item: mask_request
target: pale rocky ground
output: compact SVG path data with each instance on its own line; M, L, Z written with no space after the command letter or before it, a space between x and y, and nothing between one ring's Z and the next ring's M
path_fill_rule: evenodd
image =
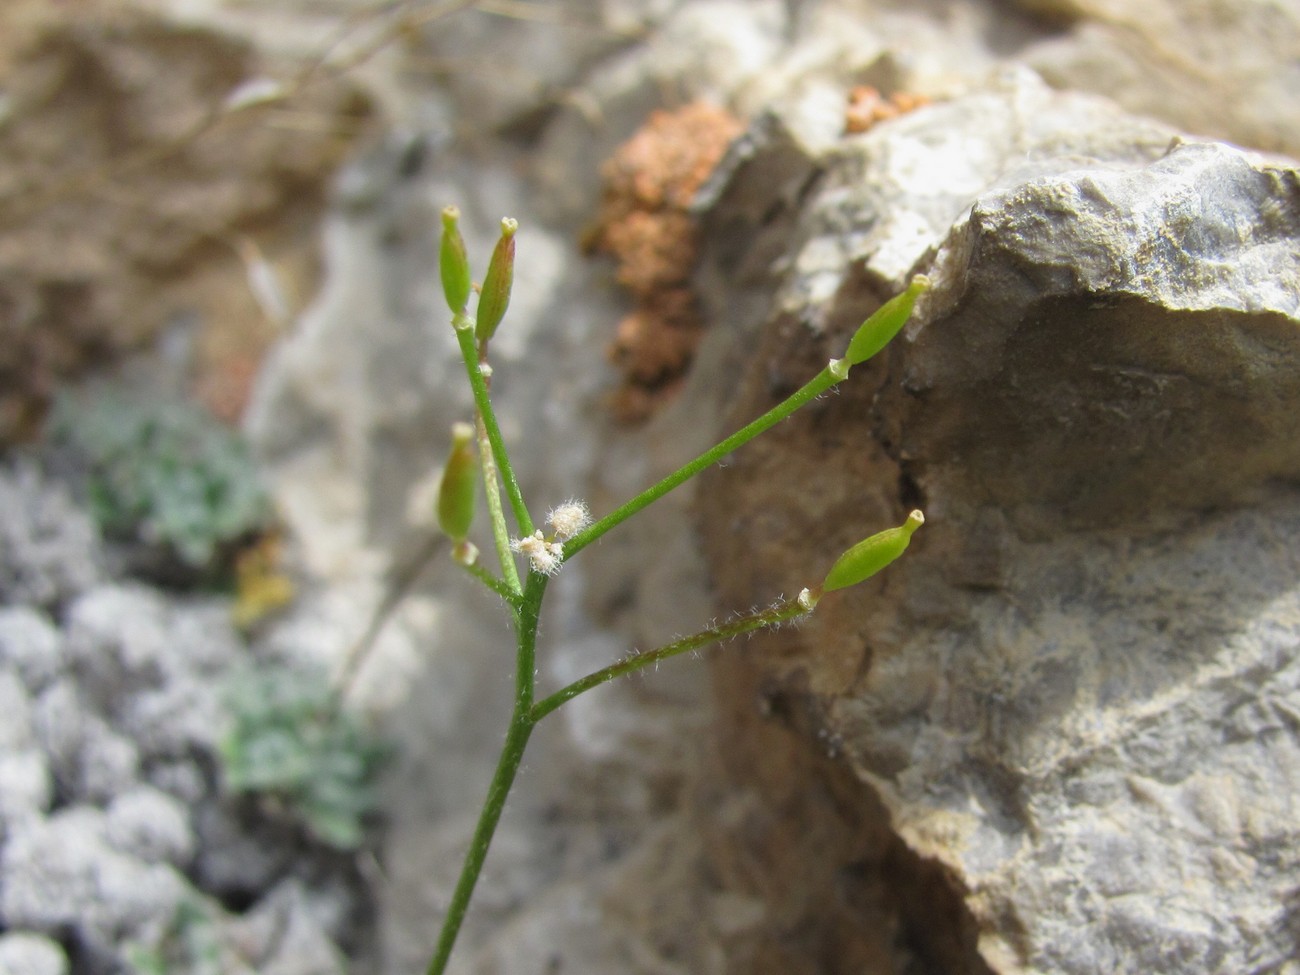
M457 973L1298 972L1300 766L1296 582L1300 178L1285 154L1300 154L1300 8L1266 2L586 2L485 10L393 9L424 17L343 74L368 103L369 138L317 143L295 179L341 166L312 220L271 220L289 308L246 415L310 582L279 638L335 660L361 630L391 571L416 548L409 508L468 406L433 269L440 206L460 204L472 253L485 255L501 214L521 221L516 296L495 351L501 409L527 494L541 507L578 494L602 512L812 376L863 316L920 270L936 282L903 338L843 388L582 556L553 585L541 679L558 683L625 653L808 584L842 546L923 504L929 520L905 562L865 590L826 600L810 623L600 690L566 708L535 738L453 965ZM404 748L387 786L389 822L372 881L379 911L375 946L352 970L398 975L421 970L491 768L510 694L509 641L498 606L437 565L403 606L364 672L356 702L384 719ZM607 265L582 254L578 241L600 206L599 164L656 109L700 99L728 108L748 129L697 202L702 228L696 290L709 329L680 395L637 431L611 426L601 401L617 378L601 357L626 306ZM345 60L393 23L360 3L139 2L169 27L212 31L258 50L268 75L326 51ZM846 139L845 93L857 83L929 96L935 104ZM193 273L257 318L244 267L227 257ZM312 110L337 120L351 96L337 92ZM246 208L233 206L230 224L257 238ZM224 302L193 298L190 312L211 319ZM50 953L10 933L0 950ZM293 208L264 188L267 214ZM132 299L120 282L104 316Z

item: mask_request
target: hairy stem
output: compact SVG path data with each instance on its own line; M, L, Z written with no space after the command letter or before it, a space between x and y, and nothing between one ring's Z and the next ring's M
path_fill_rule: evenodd
M533 722L538 721L581 693L614 679L676 655L762 628L775 626L791 619L806 615L812 611L821 593L805 590L793 599L784 600L765 610L748 614L650 650L640 652L577 680L545 698L532 707L530 717Z

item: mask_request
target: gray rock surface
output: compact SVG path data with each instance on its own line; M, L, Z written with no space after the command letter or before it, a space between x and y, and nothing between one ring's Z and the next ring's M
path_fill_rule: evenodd
M1271 151L1300 152L1300 113L1291 94L1300 82L1300 11L1294 4L1252 0L1137 0L1120 4L1111 0L1019 0L1018 5L1034 13L1047 13L1061 29L1027 46L1021 55L1056 87L1089 90L1113 99L1131 112L1161 118L1197 135L1212 136Z
M47 609L90 587L101 577L103 559L99 547L99 533L89 516L75 506L66 488L46 482L33 465L23 464L6 471L0 478L0 597L8 604Z
M932 522L875 603L849 594L803 630L722 652L721 760L690 788L707 711L689 662L574 705L537 739L458 962L468 972L532 972L543 957L571 972L890 971L973 969L988 961L1003 971L1268 969L1287 945L1276 907L1294 866L1266 849L1294 847L1277 811L1292 796L1293 684L1286 668L1290 590L1230 584L1233 574L1285 576L1292 509L1274 479L1294 477L1285 257L1296 253L1286 206L1260 211L1276 173L1216 147L1166 151L1174 129L1296 152L1296 12L1265 0L1024 0L1020 3L839 0L661 3L578 0L546 6L554 21L471 10L425 22L358 68L403 134L345 174L327 230L326 286L264 377L254 424L314 590L267 638L280 656L340 661L405 554L409 489L438 464L445 427L466 409L430 266L438 206L461 202L474 253L483 253L503 212L521 217L521 277L500 354L503 417L536 503L580 492L604 510L706 444L722 411L739 418L818 367L851 325L921 265L938 283L901 351L787 429L774 452L738 458L730 473L761 492L703 499L722 613L766 599L816 573L841 545L923 500ZM27 828L57 801L108 803L118 844L146 858L183 859L182 830L140 833L139 775L187 803L207 801L211 784L191 754L211 750L221 710L201 688L240 647L212 607L175 612L151 596L105 587L87 520L34 473L0 478L0 602L75 613L71 635L0 617L0 656L30 693L31 736L13 730L0 770L6 828ZM767 119L712 200L714 258L700 278L715 330L685 397L642 432L607 438L593 405L605 376L593 365L619 304L571 242L596 209L599 163L657 106L701 96ZM384 940L392 973L417 969L486 775L504 701L498 608L438 570L391 624L358 685L358 700L393 707L413 749L396 774ZM680 495L588 554L556 583L545 678L559 680L713 615ZM353 52L409 4L343 21L363 0L159 3L296 57ZM859 82L959 99L842 143L844 90ZM221 809L197 837L226 840L199 857L200 873L236 889L285 855L238 842L238 816ZM268 929L315 932L272 964L330 965L321 921L289 894L260 915ZM1027 59L1056 87L1104 93L1159 124L989 69ZM1196 755L1206 781L1163 764L1170 755ZM1207 722L1232 760L1202 753ZM953 878L973 890L964 904L941 892ZM1054 747L1081 783L1061 787ZM945 865L936 883L915 854ZM1221 888L1225 908L1196 913ZM1115 954L1089 954L1099 932Z
M68 960L61 946L55 941L40 935L25 932L0 934L0 975L67 975L69 969Z
M773 730L754 713L754 694L778 724L821 744L879 795L901 850L884 836L872 856L900 864L886 881L917 952L950 970L1045 973L1284 970L1294 960L1295 820L1300 744L1292 717L1300 700L1300 610L1295 535L1300 526L1296 405L1300 400L1300 174L1291 163L1260 160L1224 144L1168 141L1159 128L1013 74L997 89L922 111L872 132L830 159L791 223L804 230L783 262L784 277L754 276L776 294L776 312L762 325L736 417L754 414L841 349L849 327L919 268L936 282L903 336L879 363L857 368L838 397L755 444L709 480L701 515L722 598L741 601L816 579L842 547L920 504L928 521L905 560L868 585L825 599L810 623L721 666L724 756L734 781L769 808L804 775L827 782L829 771L744 772ZM754 835L732 829L710 860L725 863L749 851ZM753 202L722 188L716 219L743 221ZM951 941L926 919L952 910ZM967 188L948 197L949 231L935 185ZM723 317L742 334L756 322ZM914 228L910 251L894 227ZM714 259L737 259L719 239ZM752 249L773 246L755 227Z
M111 959L120 940L142 933L146 925L167 923L189 889L183 877L167 865L146 865L113 849L106 840L104 813L85 806L57 813L47 820L18 825L4 844L2 864L4 883L0 890L0 910L9 929L27 929L55 936L74 929L91 954Z
M251 805L236 816L214 780L217 744L226 727L229 676L257 655L234 629L224 599L180 596L134 584L108 584L60 567L59 558L84 555L91 567L99 563L98 535L90 534L88 550L30 547L6 550L19 598L36 601L38 592L22 580L76 579L41 589L51 601L0 608L0 927L0 971L36 975L46 972L106 975L157 965L178 975L212 972L207 950L220 957L223 972L251 975L238 937L243 918L229 914L212 896L234 893L269 920L260 959L281 975L314 975L342 970L339 942L355 943L357 880L334 850L323 854L296 831L293 813L279 812L273 825ZM0 468L0 488L18 487L32 497L70 500L33 468ZM293 901L282 892L299 872L319 887ZM226 824L225 840L204 829L216 818ZM69 524L85 516L69 506ZM251 856L230 856L239 843ZM199 841L215 841L198 858Z
M195 838L190 823L189 809L177 799L149 786L138 786L132 790L118 795L106 808L105 837L111 846L146 863L166 863L185 871L194 852Z
M60 633L45 614L29 606L0 607L0 665L10 665L16 669L26 687L34 693L40 692L64 670L65 656Z

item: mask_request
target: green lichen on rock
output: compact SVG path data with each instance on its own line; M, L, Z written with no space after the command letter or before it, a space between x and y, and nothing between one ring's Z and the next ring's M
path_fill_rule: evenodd
M168 398L146 397L118 387L107 387L63 396L56 404L48 430L51 443L68 454L80 473L93 516L106 536L163 548L189 569L212 568L232 544L268 528L273 509L247 446L237 432L225 426L196 404Z

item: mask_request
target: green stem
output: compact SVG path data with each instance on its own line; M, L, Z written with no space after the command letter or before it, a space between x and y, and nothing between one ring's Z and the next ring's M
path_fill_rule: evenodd
M478 564L468 564L457 561L458 565L504 599L510 604L513 609L518 609L522 595L511 588L507 582L499 578Z
M847 376L847 368L838 369L828 366L787 399L701 455L597 521L565 543L565 560L607 532L717 461L767 430Z
M512 721L456 887L453 893L434 954L427 969L427 975L442 975L449 959L510 790L519 768L534 724L527 716L516 711Z
M517 600L522 590L513 554L510 547L509 533L501 501L497 468L483 415L476 411L476 427L478 438L480 461L487 505L496 549L504 580L510 591L513 599Z
M511 721L495 772L441 930L434 954L427 969L427 975L442 975L449 960L507 799L520 765L536 720L532 715L535 690L536 641L542 602L549 578L533 571L518 604L518 643L516 667L516 692Z
M499 470L517 522L521 537L533 534L534 527L509 460L502 435L492 407L486 383L479 360L473 320L463 314L455 315L453 323L478 412L482 419L496 464Z
M798 597L788 600L784 600L765 610L752 613L650 650L636 653L625 659L577 680L545 698L532 707L529 718L535 723L581 693L614 679L676 655L762 628L776 626L785 621L811 613L820 597L820 591L803 590Z

